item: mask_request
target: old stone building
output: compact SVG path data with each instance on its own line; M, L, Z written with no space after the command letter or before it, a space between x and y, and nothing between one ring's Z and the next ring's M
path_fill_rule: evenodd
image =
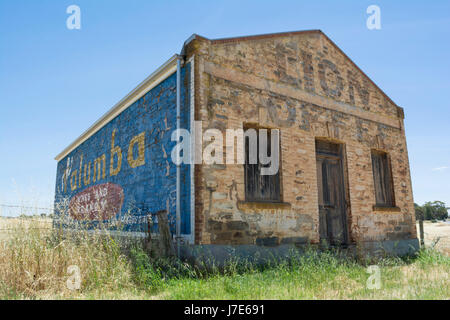
M102 220L92 212L100 188L111 190L105 201L108 214L102 218L107 219L129 210L132 202L135 216L166 208L175 233L179 233L185 244L208 245L212 248L241 247L247 250L260 246L275 248L325 241L337 245L359 245L369 250L379 247L401 254L417 249L414 208L404 124L404 112L374 83L321 31L314 30L211 40L195 34L185 42L181 54L172 58L119 103L59 155L55 204L66 198L85 207L83 218ZM278 173L269 177L261 176L258 167L247 164L184 164L177 168L169 157L175 143L169 139L174 128L183 128L192 133L199 122L203 131L213 128L225 133L225 129L278 129L280 134L280 164ZM196 159L208 143L196 143L191 156ZM140 227L137 223L128 230L138 232Z

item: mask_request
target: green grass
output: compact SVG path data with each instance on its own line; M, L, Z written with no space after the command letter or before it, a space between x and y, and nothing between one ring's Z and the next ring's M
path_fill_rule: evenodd
M447 299L450 295L449 283L450 259L434 251L424 249L417 257L404 260L398 259L384 259L377 261L381 272L381 289L368 289L366 284L369 276L366 266L353 260L343 259L332 253L309 252L307 256L295 256L283 262L264 267L257 267L247 266L240 270L238 265L221 270L211 271L209 275L194 272L190 275L185 274L165 279L150 290L157 298L166 299L223 299L227 300L238 299ZM158 279L163 279L164 275L158 272L158 268L152 267L150 273Z
M420 251L417 256L404 259L394 258L379 259L375 261L357 261L332 251L320 252L310 249L303 255L294 254L280 262L269 262L265 265L255 265L251 263L232 261L225 267L198 265L194 266L175 260L150 258L138 243L130 246L110 237L94 237L81 231L76 236L62 238L50 230L33 229L28 226L22 227L18 226L7 240L0 240L0 299L223 299L227 300L238 299L448 299L450 295L450 258L431 249ZM73 291L67 288L67 267L71 265L78 265L81 272L81 289ZM370 274L366 271L369 264L376 264L381 269L381 289L369 289L366 284Z

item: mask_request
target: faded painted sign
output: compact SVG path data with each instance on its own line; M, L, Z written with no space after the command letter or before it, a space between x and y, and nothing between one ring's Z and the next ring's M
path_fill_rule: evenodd
M121 219L125 216L137 218L128 220L125 230L134 231L147 231L146 218L161 210L167 210L169 214L169 222L173 232L175 230L176 192L176 168L170 157L170 150L176 145L171 140L171 132L176 129L176 72L148 92L75 149L67 156L58 162L56 185L55 211L61 213L65 210L70 217L78 221L96 221L101 222L113 219ZM190 234L190 165L182 165L181 170L181 178L182 234ZM190 68L189 63L182 71L181 106L182 111L181 127L189 130L189 88ZM61 208L61 203L68 203L68 208Z
M90 187L72 197L69 206L69 212L71 217L76 220L87 220L96 221L98 220L103 221L108 220L120 213L123 203L124 196L122 187L118 184L107 183Z

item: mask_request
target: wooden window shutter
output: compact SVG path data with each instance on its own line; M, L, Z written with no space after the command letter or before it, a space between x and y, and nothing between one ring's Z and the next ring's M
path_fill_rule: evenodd
M372 150L372 166L374 181L376 204L376 206L389 207L395 207L394 192L391 170L390 160L387 153L379 151Z
M261 169L263 165L259 163L259 156L257 164L249 164L249 139L246 137L245 144L245 195L246 201L265 202L281 202L280 172L281 166L275 175L261 175ZM268 153L271 154L271 140L270 129L268 129ZM255 129L257 133L257 151L259 155L259 129ZM281 153L280 155L280 165L281 163ZM267 168L271 164L265 165Z

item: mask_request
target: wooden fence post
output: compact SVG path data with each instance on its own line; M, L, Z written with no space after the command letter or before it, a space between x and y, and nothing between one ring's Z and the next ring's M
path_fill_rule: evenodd
M151 242L151 234L153 222L152 221L152 217L150 213L148 216L147 214L147 233L148 233L147 237L147 241Z
M424 235L423 218L423 214L420 214L419 219L419 223L420 239L420 244L423 249L425 245L424 240Z
M157 213L158 221L158 225L160 237L160 246L162 253L163 256L168 257L174 257L175 255L175 251L170 231L168 220L168 215L166 210L162 210Z

